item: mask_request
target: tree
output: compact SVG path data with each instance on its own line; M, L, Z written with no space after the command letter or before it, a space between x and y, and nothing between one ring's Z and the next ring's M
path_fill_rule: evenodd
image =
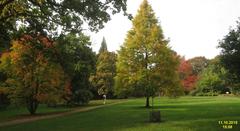
M223 66L228 70L231 75L232 73L232 81L231 79L232 86L237 85L240 83L240 22L237 22L237 27L233 29L230 30L228 34L224 37L222 41L220 41L219 46L219 48L221 48L220 60Z
M129 15L126 12L126 0L120 0L116 1L112 0L104 1L97 0L91 1L74 1L64 0L60 1L54 0L3 0L0 4L0 21L4 21L4 22L8 21L12 19L19 20L23 21L23 23L27 22L31 26L36 26L45 27L49 31L55 28L49 27L51 26L55 27L58 25L62 26L64 30L72 30L81 31L81 27L83 21L87 21L91 28L91 29L95 30L99 28L103 28L103 23L104 23L110 20L110 16L109 11L113 14L120 13L118 12L123 11L125 15Z
M227 87L227 82L226 84L227 76L228 72L220 65L220 62L219 57L215 57L215 58L211 60L209 66L203 70L199 77L199 81L197 83L197 90L202 93L210 93L212 96L214 92L217 93L224 93L230 90Z
M48 34L48 36L58 36L58 29L61 28L63 34L70 32L81 33L83 22L88 23L89 27L92 31L96 31L104 27L104 23L108 22L111 19L110 14L115 14L123 11L126 16L132 17L126 13L126 0L90 0L1 0L0 5L0 38L1 46L4 46L1 44L8 44L7 47L12 38L12 34L15 34L16 30L21 31L20 36L24 33L29 33L34 34L39 33L44 34ZM20 30L23 26L24 30Z
M209 60L204 57L200 56L201 57L195 57L191 59L188 60L188 61L192 66L194 76L195 75L199 75L202 71L202 70L208 66L209 62Z
M192 67L190 63L189 62L188 60L187 62L183 56L180 61L179 68L180 78L183 79L185 78L192 73Z
M90 84L89 79L90 75L94 72L96 57L91 48L89 47L91 43L90 42L90 38L81 33L78 37L76 34L70 33L71 34L61 36L57 41L57 52L58 52L57 56L59 56L58 62L62 67L65 73L65 76L68 82L68 87L69 94L67 98L66 98L69 104L79 105L88 103L92 96L92 94L90 91Z
M113 96L114 78L116 74L116 54L113 52L108 52L106 44L106 40L105 42L104 38L100 48L96 65L96 74L90 78L95 88L97 88L99 96L100 95L104 95L112 97Z
M104 36L101 44L101 46L98 53L101 54L103 52L108 52L106 41Z
M127 37L123 45L118 53L119 53L117 61L116 90L117 95L125 95L133 93L135 91L141 92L146 98L146 107L149 107L149 98L154 97L156 93L162 91L170 95L176 95L179 93L176 90L180 89L179 78L177 74L177 71L179 60L173 52L168 46L168 41L164 39L163 33L161 28L150 5L148 4L147 0L144 0L140 7L137 14L133 20L133 25L132 29L128 32Z
M198 76L194 75L189 75L189 76L185 78L182 82L184 89L185 93L187 94L192 91L196 88L196 84L198 79Z
M5 24L0 22L0 51L1 53L10 48L10 43L12 36L13 33L9 31L11 29L14 33L13 29L14 30L12 25L10 24L12 23L5 23Z
M182 57L180 63L178 71L179 70L180 79L183 87L184 88L184 92L187 94L195 88L195 85L197 81L198 76L194 74L193 75L193 70L192 66L189 61L186 61L184 57Z
M52 51L54 47L55 48L53 43L48 38L41 36L34 38L29 35L24 35L21 39L14 41L11 50L7 53L4 54L1 58L1 66L0 64L1 69L5 71L8 75L8 79L6 81L6 86L11 87L11 92L10 96L13 102L17 104L23 104L27 106L27 108L31 114L35 114L39 103L59 102L64 93L63 82L64 81L63 76L63 71L60 65L54 62L54 56Z
M8 97L9 95L9 89L5 87L2 86L4 86L2 82L1 84L0 87L1 85L0 90L0 109L3 108L7 107L10 103L10 101Z
M9 89L7 88L6 87L5 81L7 80L7 75L0 67L0 108L4 108L8 106L10 103L10 101L8 97L9 95ZM1 54L1 57L6 55L3 54L5 53Z

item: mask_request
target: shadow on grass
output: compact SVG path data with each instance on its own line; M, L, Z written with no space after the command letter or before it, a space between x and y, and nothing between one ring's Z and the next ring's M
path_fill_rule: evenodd
M5 122L7 121L11 121L9 122L16 120L23 120L28 119L39 118L48 116L52 116L62 114L70 111L54 111L56 112L51 112L41 113L37 113L32 115L28 113L27 115L27 113L19 114L18 114L14 116L12 116L6 119Z
M161 127L161 125L165 126L167 128L164 130L170 129L174 130L178 130L178 128L185 130L195 130L199 131L204 130L220 130L218 131L224 130L222 126L217 122L222 121L240 121L240 114L239 109L240 111L240 106L239 104L231 103L226 103L206 104L206 103L202 105L198 104L189 105L189 104L183 105L185 104L177 105L162 105L154 106L154 110L160 110L161 112L161 118L163 121L159 123L151 123L147 121L148 117L142 122L141 123L144 123L142 127L140 124L140 121L136 124L132 126L126 127L126 129L131 128L143 129L147 130L146 126L148 126L145 124L149 124L154 127L157 126ZM151 109L147 109L143 106L130 106L130 109L135 111L138 112L141 110L147 112L151 111ZM240 129L240 125L233 125L233 128L230 130L239 131ZM136 122L137 123L138 122L133 119L131 120ZM145 113L145 116L148 116L147 113ZM173 126L168 126L171 125Z
M165 122L168 121L174 122L179 121L193 121L197 119L210 119L223 120L227 117L236 119L236 116L240 116L240 112L238 110L240 109L240 105L239 104L225 103L224 104L220 103L215 103L217 104L209 104L197 105L199 104L193 105L186 104L185 106L184 104L178 105L162 105L154 106L153 110L160 110L162 118ZM136 111L136 112L140 110L144 111L145 110L147 112L152 110L152 108L146 108L143 106L132 106L131 109ZM240 120L240 117L237 119Z
M37 113L32 115L30 114L20 114L15 116L15 118L20 118L18 119L23 118L27 118L38 117L45 116L54 115L61 114L66 112L70 112L68 111L54 111L56 112L51 112L41 113Z

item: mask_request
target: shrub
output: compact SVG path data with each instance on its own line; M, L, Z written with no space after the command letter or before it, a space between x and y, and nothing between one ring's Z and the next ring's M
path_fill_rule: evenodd
M196 96L218 96L220 94L217 92L205 92L207 93L202 92L198 92L197 94L196 92Z
M232 94L237 95L239 96L240 94L240 84L236 84L232 89Z

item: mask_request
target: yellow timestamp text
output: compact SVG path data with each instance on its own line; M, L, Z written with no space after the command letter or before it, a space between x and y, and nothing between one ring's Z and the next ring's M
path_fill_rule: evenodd
M223 129L233 129L234 127L234 126L238 125L239 122L236 120L221 120L223 121L218 121L218 124L222 126Z

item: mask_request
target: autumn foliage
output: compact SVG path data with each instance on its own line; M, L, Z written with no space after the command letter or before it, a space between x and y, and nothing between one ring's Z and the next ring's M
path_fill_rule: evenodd
M185 93L189 93L190 91L194 90L196 82L197 82L198 76L193 74L193 69L191 64L189 63L191 62L186 61L185 58L181 58L181 59L178 71L179 71L179 73L182 85L184 89Z
M6 74L8 74L8 78L6 82L9 87L14 87L10 93L12 102L14 103L23 104L27 106L27 108L31 114L35 113L39 103L55 103L60 101L64 93L64 87L61 85L64 85L64 72L62 68L56 61L54 53L54 43L46 37L40 35L34 36L28 35L24 35L20 38L12 42L12 46L9 52L3 54L1 58L1 69L5 71Z

